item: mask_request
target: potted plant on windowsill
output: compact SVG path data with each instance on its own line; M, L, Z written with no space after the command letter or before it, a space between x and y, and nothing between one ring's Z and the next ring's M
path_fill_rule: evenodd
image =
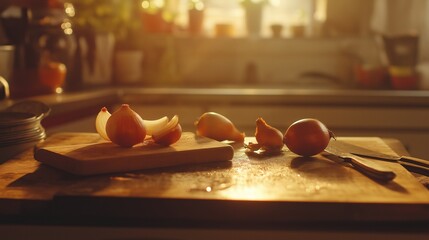
M245 21L246 25L247 33L249 37L258 37L260 34L263 15L263 9L265 5L270 1L266 0L240 0L240 2L245 12Z
M142 69L143 53L141 43L141 34L138 30L141 26L135 26L131 25L127 25L122 28L123 30L121 35L120 33L117 37L114 56L114 80L116 84L134 84L139 83L142 77Z
M126 4L130 1L112 0L72 0L69 2L73 4L75 15L72 20L74 28L74 34L77 40L77 55L76 60L77 70L74 77L82 81L82 86L94 86L107 85L112 82L112 71L113 57L116 37L120 24L124 17L123 15L126 9Z

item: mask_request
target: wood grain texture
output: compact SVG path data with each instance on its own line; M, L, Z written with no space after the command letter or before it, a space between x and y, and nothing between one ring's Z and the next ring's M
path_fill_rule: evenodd
M34 160L31 150L0 165L0 214L24 214L38 212L43 215L49 210L63 216L131 217L141 219L211 221L242 221L267 222L302 221L429 221L429 192L407 171L398 163L376 162L393 170L398 176L391 182L379 182L369 178L350 167L332 162L320 156L309 158L300 157L290 152L285 147L280 155L272 156L262 156L247 153L241 144L234 144L235 151L233 161L206 163L83 177L78 176L53 168ZM351 143L387 154L396 154L380 138L339 138ZM43 208L36 204L41 202L50 207ZM247 137L246 141L255 141Z
M185 131L179 141L167 147L155 144L149 141L149 143L136 145L130 148L124 148L110 142L103 141L99 135L95 133L64 133L54 135L41 144L36 147L34 156L36 160L51 166L79 175L89 175L130 171L154 168L165 167L206 162L223 161L231 160L234 154L233 148L229 145L210 139L202 137L196 137L195 134Z

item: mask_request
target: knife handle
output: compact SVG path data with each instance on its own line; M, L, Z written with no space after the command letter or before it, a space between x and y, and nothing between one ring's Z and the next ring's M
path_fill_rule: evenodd
M389 169L379 165L370 160L365 159L357 156L351 155L346 157L350 160L350 162L356 169L369 176L383 181L389 181L395 178L397 176L396 175L393 171Z
M427 168L429 168L429 160L426 160L414 157L406 156L401 156L399 160L399 161L406 162L418 165L423 166Z

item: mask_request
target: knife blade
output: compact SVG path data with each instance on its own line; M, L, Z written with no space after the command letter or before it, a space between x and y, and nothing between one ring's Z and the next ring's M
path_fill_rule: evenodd
M337 162L342 161L351 164L355 169L368 176L379 180L386 181L390 181L396 177L396 174L390 169L383 166L379 165L373 161L354 155L347 151L343 151L339 148L337 148L331 143L336 141L331 141L331 142L324 151L326 151L322 155L331 160Z
M408 156L397 156L389 155L374 151L361 147L343 141L337 140L337 141L333 141L332 145L345 151L349 152L354 155L362 157L368 157L377 160L381 160L385 161L396 162L400 164L408 170L412 172L418 173L429 177L429 160L422 159Z

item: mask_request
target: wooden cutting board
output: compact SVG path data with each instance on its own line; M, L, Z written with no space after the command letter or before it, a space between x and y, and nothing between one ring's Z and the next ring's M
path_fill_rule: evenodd
M241 144L233 144L235 150L233 160L203 164L189 164L175 167L97 175L86 177L68 174L34 160L32 151L28 151L0 165L0 214L28 214L34 217L36 212L45 219L50 216L56 224L59 219L69 219L74 216L78 224L87 217L96 217L100 219L128 219L139 219L135 222L172 221L181 224L185 222L221 222L263 224L279 223L282 228L288 222L322 222L334 221L337 223L351 221L359 223L365 221L378 222L383 221L390 222L401 221L407 223L418 221L429 221L429 192L413 176L397 163L378 161L377 163L393 170L398 175L393 181L379 182L367 177L351 167L333 162L319 155L309 158L301 158L284 148L281 154L273 156L260 156L248 154ZM63 146L75 144L81 145L83 140L87 140L87 145L102 143L98 136L93 134L60 134L45 141L35 152L57 145ZM387 154L396 154L382 139L371 137L348 138L337 137L341 140ZM215 154L201 153L196 162L208 161ZM125 157L117 161L129 161L133 157ZM255 138L246 138L247 143ZM171 147L180 149L180 144ZM215 161L220 159L217 153Z
M206 138L196 136L192 133L188 132L184 132L180 140L174 144L167 147L158 145L153 143L137 145L131 148L125 148L104 140L97 133L60 133L53 135L36 147L34 155L35 159L43 163L68 172L79 175L89 175L129 171L189 164L206 162L223 161L227 161L233 159L234 151L230 145Z

